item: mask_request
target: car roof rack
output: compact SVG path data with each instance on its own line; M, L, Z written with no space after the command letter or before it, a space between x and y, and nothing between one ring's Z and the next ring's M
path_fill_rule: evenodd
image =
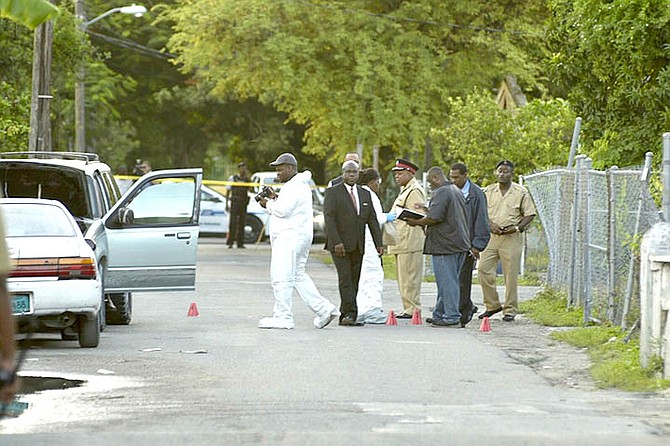
M53 158L67 160L78 160L87 162L100 161L98 154L82 152L65 152L43 151L21 151L19 152L4 152L0 153L0 158L5 159L46 159Z

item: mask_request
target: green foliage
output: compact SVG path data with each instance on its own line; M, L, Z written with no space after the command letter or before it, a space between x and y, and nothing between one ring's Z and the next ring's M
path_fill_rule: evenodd
M0 20L0 88L2 95L0 102L0 150L4 151L27 150L29 130L33 47L33 32L27 28L6 20ZM74 16L64 5L54 25L52 52L52 94L55 98L51 101L52 123L52 130L54 137L54 149L68 149L67 143L61 144L59 140L59 134L64 131L61 120L72 116L72 78L82 59L90 50L90 45L77 33ZM70 133L74 133L74 124L71 124Z
M527 106L512 110L502 110L490 94L479 89L463 98L448 99L450 112L446 125L432 131L431 137L436 147L434 154L439 164L448 167L454 162L464 162L468 167L471 177L476 183L484 185L494 180L492 173L498 161L510 158L515 164L515 172L528 174L535 170L567 163L575 117L568 103L562 99L544 100L531 100Z
M0 0L0 17L7 17L32 29L46 21L57 17L59 13L59 9L47 0Z
M540 36L529 31L546 17L544 2L491 1L449 2L430 0L403 2L330 1L300 2L284 0L204 0L183 2L162 15L164 19L175 23L175 34L169 39L169 48L180 54L177 61L185 73L192 72L215 83L214 94L221 98L256 99L287 114L291 121L307 127L305 151L322 156L334 154L338 157L359 143L367 147L377 144L397 153L420 151L431 128L442 126L447 116L446 97L470 90L473 85L488 87L497 84L504 74L513 71L531 88L540 89L539 58L542 54Z
M568 307L567 302L567 298L564 293L554 289L546 287L536 294L532 300L520 302L519 306L520 312L540 324L547 326L567 327L568 326L581 326L583 319L583 313L581 309Z
M548 41L552 54L549 65L549 74L559 87L565 91L576 112L584 121L580 138L587 154L592 157L596 168L614 165L625 166L641 164L647 150L660 154L662 133L670 128L670 45L670 11L667 0L617 0L604 2L600 0L552 0L550 4L553 14Z

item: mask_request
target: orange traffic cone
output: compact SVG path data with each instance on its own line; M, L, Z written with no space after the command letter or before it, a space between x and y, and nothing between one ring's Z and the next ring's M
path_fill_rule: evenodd
M488 317L484 317L480 326L480 332L490 332L491 330L490 322Z
M422 323L421 315L420 310L415 308L415 310L414 310L411 322L412 325L421 325Z
M192 302L189 307L188 313L187 316L199 316L199 314L196 303L194 302Z
M397 318L393 310L390 310L386 321L386 325L391 325L396 326L398 325L397 320Z

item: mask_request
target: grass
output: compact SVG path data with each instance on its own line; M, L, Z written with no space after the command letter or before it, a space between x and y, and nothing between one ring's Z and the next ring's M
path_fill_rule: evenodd
M603 388L616 388L628 391L655 391L670 388L670 380L661 378L662 362L658 357L652 358L648 367L642 367L640 360L639 339L633 337L626 343L626 333L619 327L605 324L597 326L583 326L583 315L580 309L566 309L566 299L565 294L545 287L533 300L521 303L520 308L528 317L543 325L576 327L570 330L551 333L552 338L586 350L593 363L590 372L597 386Z

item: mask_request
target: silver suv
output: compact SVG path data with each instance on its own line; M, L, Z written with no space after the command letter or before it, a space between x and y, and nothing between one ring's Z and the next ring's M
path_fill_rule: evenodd
M104 289L102 297L107 305L102 305L101 324L128 325L132 316L132 292L145 291L186 291L195 289L195 269L198 233L198 222L202 168L155 171L145 174L122 196L108 165L100 161L96 154L73 152L0 152L0 186L5 197L47 198L61 201L74 216L85 238L95 242L95 253Z

